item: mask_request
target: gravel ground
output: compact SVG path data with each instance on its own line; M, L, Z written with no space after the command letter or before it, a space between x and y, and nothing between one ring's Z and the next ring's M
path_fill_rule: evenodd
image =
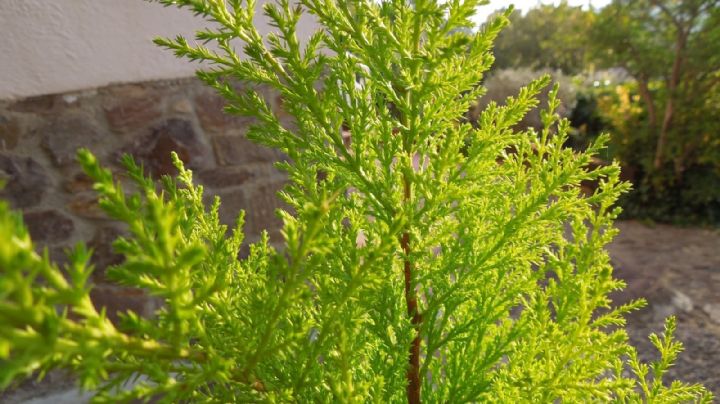
M720 349L720 230L685 228L663 225L648 226L634 221L617 222L620 233L609 248L616 276L626 281L629 287L614 296L618 303L644 296L649 303L647 307L630 316L628 326L630 337L643 359L654 359L658 354L647 338L651 332L661 333L665 316L675 315L678 321L676 337L684 343L685 349L668 376L688 382L702 383L720 397Z

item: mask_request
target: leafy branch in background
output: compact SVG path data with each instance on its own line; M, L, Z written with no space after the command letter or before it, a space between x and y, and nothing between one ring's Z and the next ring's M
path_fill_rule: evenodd
M548 69L568 75L578 75L588 68L590 60L588 53L588 32L596 17L593 11L580 6L571 6L565 0L555 4L539 4L524 13L520 10L516 10L509 14L510 26L501 32L494 46L496 57L492 70L501 70L515 68Z
M610 129L616 133L615 154L637 185L636 190L623 202L630 216L677 222L720 223L720 158L717 153L720 143L719 106L716 95L720 89L720 3L716 0L690 0L686 1L648 0L637 1L615 0L597 14L597 18L588 34L593 59L602 67L620 67L634 78L634 83L618 86L615 94L600 94L601 98L612 99L601 111L614 126Z
M513 127L536 103L537 94L550 83L547 77L536 79L502 105L492 103L480 113L477 129L461 119L483 90L478 84L492 63L491 44L508 19L503 14L477 33L468 31L478 1L383 2L314 0L265 4L263 10L275 32L262 37L254 24L255 3L236 0L161 0L204 16L213 27L197 33L197 39L216 46L194 45L182 38L156 41L180 56L208 63L198 76L228 99L228 112L259 118L247 136L290 156L281 166L291 179L281 196L291 209L277 212L283 218L284 247L280 253L268 246L267 237L251 247L248 259L237 259L242 240L242 214L230 235L218 220L218 199L208 208L202 204L202 187L193 185L192 175L175 156L179 177L161 179L161 191L129 157L122 161L139 192L127 194L86 150L78 158L101 197L100 203L109 216L126 223L130 235L113 245L126 259L108 273L120 284L143 288L164 303L151 319L128 312L117 327L93 307L88 294L88 252L81 246L70 253L71 263L62 271L35 250L17 215L0 206L0 348L2 385L34 372L59 367L76 371L84 388L98 390L97 401L128 401L135 398L181 401L246 402L469 402L537 402L607 400L626 402L710 401L710 395L700 385L662 384L663 374L681 348L672 339L672 319L663 338L652 337L663 358L649 367L639 362L623 328L623 315L643 302L613 308L607 294L624 285L613 277L605 246L616 233L611 224L619 210L612 205L628 186L620 182L617 164L590 170L587 165L608 139L603 136L583 154L565 148L569 123L557 117L557 86L550 92L541 130L515 131ZM260 94L258 86L268 86L280 93L294 123L284 127ZM322 28L304 42L295 31L302 11L312 14ZM580 181L598 181L598 190L590 196L580 193ZM243 58L234 48L242 43Z

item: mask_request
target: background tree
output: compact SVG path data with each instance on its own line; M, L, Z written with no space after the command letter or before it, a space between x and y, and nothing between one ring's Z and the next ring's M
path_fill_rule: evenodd
M641 123L632 129L642 133L627 137L625 145L636 152L622 156L625 163L639 167L641 173L640 186L647 195L646 202L670 196L668 190L688 189L688 185L697 186L699 182L707 192L686 198L689 204L713 204L720 200L720 194L710 191L720 174L720 163L713 151L720 141L720 106L710 100L717 86L720 67L720 3L716 0L686 0L682 1L662 0L616 0L600 11L590 33L593 58L600 67L623 67L638 83L630 90L639 96L642 112L632 117Z
M578 6L570 6L565 0L556 6L544 4L530 10L524 14L519 10L515 10L509 15L510 22L509 27L499 35L495 45L496 62L493 69L499 69L525 67L533 69L544 69L560 70L566 74L577 74L587 67L588 57L586 50L587 33L594 19L593 13Z

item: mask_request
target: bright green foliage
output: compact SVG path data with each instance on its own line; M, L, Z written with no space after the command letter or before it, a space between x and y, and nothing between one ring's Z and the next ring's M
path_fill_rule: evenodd
M117 328L93 308L87 295L87 253L82 247L72 253L67 282L56 267L34 253L26 231L4 204L0 209L0 338L3 384L37 369L68 367L79 373L84 387L101 389L98 401L155 397L165 401L262 402L465 402L710 401L703 387L661 383L662 375L680 349L672 339L672 321L664 338L653 338L663 358L649 367L639 363L623 329L623 314L642 303L612 309L607 293L624 285L614 279L605 246L614 236L615 199L628 188L619 181L617 164L590 171L586 167L606 138L580 154L564 147L569 124L553 113L558 104L555 87L543 114L544 130L517 132L511 128L536 104L535 97L550 81L540 77L502 105L491 104L481 113L477 130L461 120L469 105L484 91L477 85L492 62L491 43L507 20L502 16L477 33L466 33L477 1L386 2L303 0L300 5L268 4L263 10L278 32L262 37L253 25L254 2L211 0L162 1L191 9L213 23L197 38L218 44L218 52L177 39L157 41L180 55L212 64L198 75L228 98L228 111L259 118L249 137L287 153L290 162L280 164L292 180L282 194L292 213L281 211L285 248L277 253L264 240L252 246L249 258L238 260L242 219L229 237L218 221L218 201L209 209L202 206L202 191L176 158L180 183L164 178L161 192L128 157L123 161L139 191L128 196L87 151L80 152L80 162L95 182L105 212L127 224L131 235L114 243L126 261L109 272L121 284L142 287L165 303L150 320L128 313ZM284 127L254 88L261 84L279 91L296 122ZM323 27L302 46L294 31L302 9L310 12ZM599 181L598 192L587 197L579 192L580 181ZM247 91L235 92L231 80L243 79ZM125 390L115 388L139 377L140 383ZM245 59L235 53L236 40L244 44ZM345 127L351 136L349 144L342 134Z

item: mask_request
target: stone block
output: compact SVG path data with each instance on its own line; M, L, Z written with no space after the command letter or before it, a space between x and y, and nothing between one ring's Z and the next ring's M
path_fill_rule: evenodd
M6 185L4 189L0 190L0 198L8 200L11 206L16 209L23 209L35 206L41 202L45 193L46 189L50 186L51 182L42 166L32 158L12 155L5 153L0 153L0 178L6 181Z
M23 218L31 236L33 241L43 243L52 244L64 241L71 237L75 229L74 222L67 216L56 210L52 209L35 212L24 213Z
M271 100L270 105L272 110L276 115L283 126L291 128L295 126L295 118L288 111L287 107L286 107L284 98L277 91L273 89L266 90L266 99Z
M154 298L148 295L144 290L135 288L123 287L112 285L98 285L91 290L90 295L92 301L98 311L104 308L108 317L113 323L117 324L119 320L119 313L124 313L128 311L132 311L144 317L151 317L161 304L158 298Z
M711 304L706 304L702 306L702 310L707 314L714 323L719 324L720 324L720 304L716 303L709 303Z
M193 107L191 102L186 98L179 98L181 99L174 100L169 108L173 112L185 115L189 115L193 113Z
M237 218L240 210L246 210L248 206L248 203L244 189L235 189L235 190L224 192L217 194L210 193L206 194L205 199L206 206L210 206L216 194L220 197L221 203L219 211L220 222L226 225L230 228L234 227ZM246 216L246 223L247 221L247 214Z
M257 176L261 176L266 173L259 172L259 167L250 168L250 167L222 166L216 168L200 171L197 177L203 185L214 188L223 188L243 185Z
M9 118L0 116L0 150L13 150L17 146L20 135L20 125L17 119Z
M189 121L178 119L169 119L152 129L150 134L136 139L132 143L125 147L124 151L132 155L147 168L154 177L167 174L174 175L178 172L172 163L171 152L176 152L189 169L197 170L212 165L212 157L209 149L202 140Z
M54 164L59 167L66 167L76 164L76 160L77 150L83 146L97 153L99 151L107 148L110 137L94 124L91 117L83 114L75 114L71 115L63 116L39 130L42 146L49 155Z
M80 217L91 219L108 219L108 217L102 209L100 208L97 194L89 192L72 195L74 196L72 198L68 203L66 207L71 212Z
M115 227L102 227L97 230L92 238L87 244L93 251L91 262L95 267L93 278L96 282L105 281L105 272L108 267L120 264L124 261L124 257L113 250L112 243L124 233Z
M89 191L93 189L93 180L83 172L80 172L63 181L62 187L66 192L73 193L77 193L85 191Z
M271 242L278 242L281 240L280 231L282 227L282 220L274 213L278 209L286 209L289 207L282 202L277 193L281 190L285 183L281 181L276 181L263 184L257 187L248 197L249 202L246 216L248 225L247 230L248 234L259 235L263 230L267 230L270 236Z
M195 97L195 110L202 126L207 131L215 134L244 133L247 129L255 120L252 118L229 114L224 111L226 102L221 96L207 90Z
M280 160L281 156L278 152L271 149L254 143L243 136L219 136L213 138L213 145L217 162L221 165L239 165L258 162L272 162Z
M58 266L62 272L65 277L69 279L69 277L64 268L71 262L68 256L68 251L72 249L72 247L67 245L57 245L59 246L49 247L48 250L48 256L51 262ZM36 250L41 251L41 249L45 247L44 245L38 245Z
M112 130L122 133L132 132L149 126L155 121L161 117L162 113L160 96L156 92L141 85L125 85L103 90L106 100L103 107L106 119Z
M94 97L96 94L96 90L85 90L85 91L69 93L40 95L26 98L15 101L8 106L8 111L44 115L59 115L65 112L69 109L84 108L91 108L94 104Z
M54 94L44 95L30 97L19 100L11 104L8 109L15 112L30 113L46 113L53 112L58 105L60 100L58 95Z

